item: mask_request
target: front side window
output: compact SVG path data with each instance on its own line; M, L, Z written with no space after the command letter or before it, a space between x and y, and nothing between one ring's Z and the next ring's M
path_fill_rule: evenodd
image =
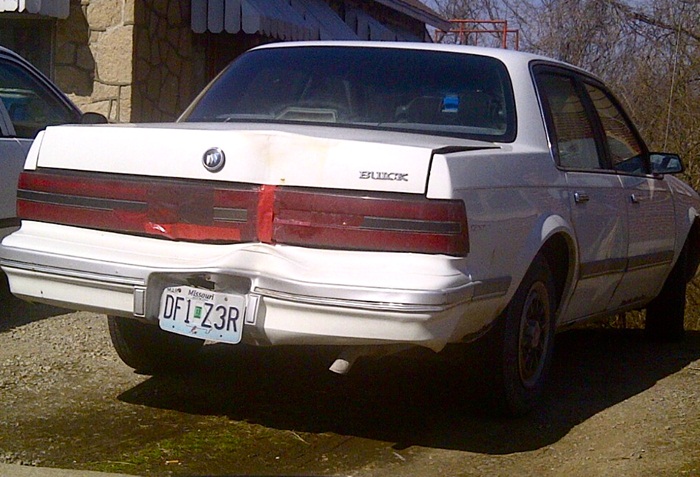
M229 66L188 109L180 120L190 122L242 121L322 123L358 127L416 132L507 142L515 140L516 127L514 101L509 76L504 64L494 58L454 53L393 48L320 46L261 49L247 53Z
M608 152L613 168L622 172L645 174L643 149L637 137L631 128L620 109L611 100L605 92L599 88L587 83L586 88L600 120L605 136Z
M33 139L39 131L50 125L69 123L77 121L76 113L57 98L55 94L51 91L29 71L12 61L2 61L0 65L0 99L8 113L11 122L14 127L16 137L22 138Z
M540 95L550 118L551 126L554 130L552 135L552 144L561 167L566 169L583 170L602 169L604 164L596 144L594 127L584 105L573 78L552 73L545 73L537 75L537 83Z

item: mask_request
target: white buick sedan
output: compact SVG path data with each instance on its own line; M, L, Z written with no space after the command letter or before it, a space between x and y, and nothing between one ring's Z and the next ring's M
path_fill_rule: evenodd
M489 373L494 400L505 413L520 415L537 404L549 369L556 330L582 320L645 308L647 333L658 340L682 338L686 284L695 274L699 259L699 195L671 174L683 171L678 155L650 152L619 103L600 80L575 67L538 56L510 51L430 44L330 43L273 44L246 52L217 77L174 124L48 127L35 141L19 181L17 206L22 228L2 241L0 258L14 294L25 299L108 314L112 342L126 364L149 374L192 359L205 341L257 345L333 345L339 350L331 370L345 373L358 357L391 353L415 346L440 351L448 344L487 338L492 345Z

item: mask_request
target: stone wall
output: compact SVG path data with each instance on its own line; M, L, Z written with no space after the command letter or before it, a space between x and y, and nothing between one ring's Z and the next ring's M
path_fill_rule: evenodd
M135 55L132 120L136 122L147 121L170 121L176 119L205 85L208 80L204 45L197 41L190 25L190 2L175 0L141 0L136 3L135 14Z
M82 110L102 113L112 122L170 121L176 118L207 83L207 77L204 45L198 46L190 27L190 2L177 0L71 0L70 16L64 20L58 20L56 26L55 81Z
M134 0L71 0L70 16L65 20L57 20L56 36L55 81L83 111L92 111L102 113L112 122L126 122L131 120L132 109L134 12Z

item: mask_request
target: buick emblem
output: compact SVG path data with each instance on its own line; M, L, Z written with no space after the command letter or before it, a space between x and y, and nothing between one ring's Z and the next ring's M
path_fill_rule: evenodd
M224 167L225 163L225 155L223 151L219 148L215 147L208 150L204 153L202 160L204 167L211 172L218 172Z

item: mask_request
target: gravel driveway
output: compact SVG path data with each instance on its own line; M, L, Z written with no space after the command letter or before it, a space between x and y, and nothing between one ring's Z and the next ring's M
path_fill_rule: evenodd
M694 331L682 345L647 344L638 330L578 330L559 335L550 390L538 411L524 419L502 420L483 414L477 397L479 380L470 370L477 357L460 351L460 358L422 355L361 362L344 378L325 371L327 355L300 350L261 350L208 344L201 359L186 375L159 377L140 376L120 362L109 343L105 316L85 312L75 313L11 300L0 311L0 462L77 469L105 470L143 476L242 474L346 475L375 477L426 476L562 476L653 476L700 475L700 333Z

